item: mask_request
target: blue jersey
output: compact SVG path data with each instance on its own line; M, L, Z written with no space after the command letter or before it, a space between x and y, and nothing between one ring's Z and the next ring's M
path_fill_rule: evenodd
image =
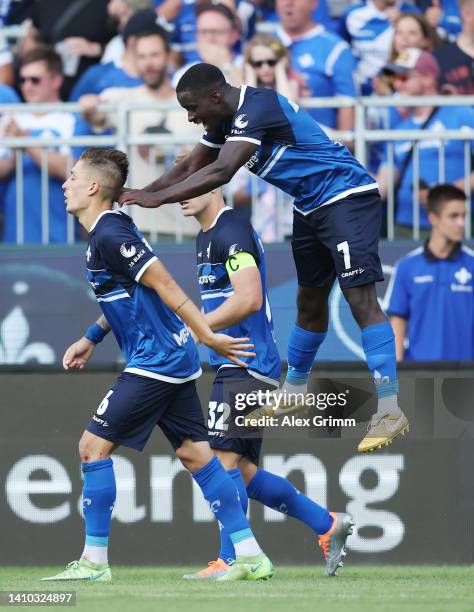
M90 230L87 254L87 275L96 297L124 355L126 363L125 372L173 383L182 383L200 377L201 371L197 349L184 322L167 307L155 291L138 283L142 275L157 258L130 218L123 211L103 211Z
M261 277L264 300L261 309L236 325L221 331L233 337L249 337L254 346L255 357L244 359L249 368L248 372L258 378L263 377L279 382L281 371L281 363L275 340L271 310L266 293L266 274L263 247L251 225L240 220L231 208L225 207L219 213L210 229L206 231L200 231L196 240L198 281L205 314L214 311L234 292L225 263L238 252L250 253L256 261ZM210 364L216 370L222 367L238 367L231 361L211 350L210 355Z
M433 139L419 141L419 155L420 177L429 188L441 182L452 183L464 177L464 161L465 145L462 140L445 140L444 154L445 174L444 179L440 174L439 167L440 149L442 145L441 140L436 137L436 132L447 130L465 130L474 128L474 110L469 107L440 107L431 118L425 129L433 133ZM412 158L402 179L397 195L396 223L409 227L413 225L413 160ZM413 141L401 140L394 143L394 159L396 168L402 167L405 158L412 148ZM424 121L412 116L392 127L396 130L420 129ZM420 207L420 227L425 228L431 227L423 207ZM470 141L471 153L474 153L474 141ZM387 164L387 152L383 163Z
M81 96L87 94L99 94L106 89L114 87L135 87L143 84L143 80L130 76L120 67L113 62L103 64L96 64L92 66L83 73L75 84L70 97L71 102L78 101Z
M242 86L239 105L231 120L223 123L218 131L203 135L201 143L213 147L222 147L226 141L247 141L257 144L258 148L246 165L249 170L295 198L294 207L303 214L308 214L319 207L334 203L356 193L377 189L377 184L367 172L343 145L331 141L311 116L296 104L270 89Z
M351 50L347 42L335 34L324 29L321 25L317 25L298 40L292 40L281 28L277 30L277 34L290 53L292 67L302 75L313 97L319 97L346 96L355 97L356 93L354 80L355 64ZM312 117L324 126L336 128L337 109L309 109Z
M465 246L458 246L447 259L438 260L425 245L416 249L400 260L391 279L385 300L385 306L388 313L408 319L407 337L410 342L404 357L408 360L474 360L474 298L473 293L474 251Z

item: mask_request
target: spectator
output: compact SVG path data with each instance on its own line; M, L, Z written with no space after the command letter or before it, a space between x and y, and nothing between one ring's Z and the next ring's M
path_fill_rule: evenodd
M156 24L156 16L153 10L142 10L136 12L131 16L122 32L125 49L120 61L103 64L97 64L89 69L76 84L71 95L71 101L76 101L85 94L99 94L106 89L113 87L135 87L142 84L142 79L138 76L135 49L137 35L152 30Z
M394 33L394 23L401 13L415 10L414 6L401 0L369 0L365 3L361 3L351 6L341 21L341 34L351 45L355 56L358 61L356 72L356 81L361 94L369 96L372 92L372 80L388 61Z
M436 29L440 37L447 40L454 41L461 31L462 27L461 17L459 8L460 0L431 0L431 2L425 0L421 0L419 4L425 12L425 16L432 27Z
M418 13L403 13L398 16L394 23L394 34L388 63L393 63L402 52L410 48L414 48L434 52L436 48L440 46L441 42L436 32L429 24L424 16ZM378 95L390 95L394 93L393 84L393 79L382 70L372 81L373 91Z
M116 63L120 61L125 51L122 33L127 23L133 14L140 10L151 9L151 0L109 0L107 7L108 15L116 22L119 33L110 40L105 48L104 52L101 59L101 63L106 64L110 62Z
M278 31L278 36L289 49L292 65L304 78L312 97L329 97L339 95L354 97L356 93L353 77L355 66L349 45L335 34L325 31L324 27L315 23L312 19L312 12L316 4L316 0L276 0L276 8L281 21L281 27ZM354 113L352 108L342 108L338 110L327 108L323 109L309 109L310 114L323 126L347 131L352 129L354 124Z
M67 174L68 160L68 148L62 147L58 150L30 147L23 149L23 191L24 243L55 242L67 242L67 216L65 211L63 194L61 186ZM24 56L20 70L21 93L26 103L54 103L60 101L60 89L63 81L61 59L56 52L48 48L39 48ZM41 138L68 137L72 136L74 131L74 116L67 112L50 112L42 113L22 112L3 118L1 131L4 137L20 137L25 136ZM6 180L4 238L6 242L17 242L17 188L15 171L15 158L12 152L4 149L0 161L0 180ZM42 191L41 168L43 156L47 159L49 177L48 182L48 223L43 220L41 195Z
M77 78L91 66L98 62L102 54L104 46L113 35L113 31L108 27L107 6L108 0L71 0L67 3L62 0L34 0L32 11L33 25L39 33L44 44L53 45L62 58L63 64L63 75L62 98L67 100Z
M400 260L392 277L386 297L386 307L395 335L397 360L474 360L474 302L473 295L474 251L461 244L464 234L466 211L466 194L453 185L439 185L430 190L427 201L427 209L432 228L431 234L424 246L416 249Z
M236 13L225 4L221 3L204 2L196 4L197 25L196 36L196 48L199 56L196 60L185 65L174 74L173 81L175 85L190 66L200 61L216 65L224 74L229 83L239 86L243 81L243 57L235 53L234 48L240 37L239 22Z
M278 39L268 34L258 34L250 40L245 49L244 58L245 62L244 67L245 84L255 87L267 87L275 90L294 102L308 93L304 80L299 74L292 70L288 51Z
M435 52L436 57L440 65L441 71L441 88L446 93L461 95L474 95L474 0L458 0L462 17L462 30L456 41L447 43Z
M124 100L131 102L147 102L156 104L176 102L175 91L169 80L167 69L169 54L167 34L161 27L155 25L153 31L137 35L136 45L137 67L139 75L143 78L144 84L134 88L112 88L103 91L100 95L88 95L80 98L80 103L84 110L86 117L97 131L106 128L117 129L117 115L106 115L97 111L97 105L101 102L117 105ZM164 111L158 109L132 111L129 116L128 133L133 136L160 134L170 134L184 138L201 135L202 131L198 126L191 127L187 120L186 112L176 104L176 109ZM151 182L164 171L166 162L171 163L175 157L175 151L168 150L168 156L162 147L141 145L133 148L130 157L130 184L141 185ZM143 209L134 208L132 212L135 223L143 231L157 230L164 235L174 235L181 226L185 234L196 235L198 225L191 219L183 221L177 208L164 206L152 216Z
M427 188L439 183L439 164L441 141L434 136L441 130L453 130L474 129L474 110L469 107L427 107L415 107L407 118L398 124L394 129L401 130L425 129L433 132L433 139L422 141L419 147L419 165L420 171L419 200L423 206ZM428 52L417 49L408 49L392 64L385 68L395 75L395 89L401 96L432 96L438 94L439 67L433 55ZM412 141L403 140L394 143L394 156L396 195L396 222L399 226L399 236L408 237L414 224L413 162L414 149ZM464 184L464 141L447 140L444 149L445 179L461 188ZM388 174L387 155L379 171L378 181L382 196L386 196ZM422 205L420 209L420 228L429 228L429 221ZM471 151L474 150L474 141L471 141Z
M254 2L258 7L258 14L260 21L261 21L268 25L273 24L275 25L275 32L280 19L278 13L275 9L275 4L274 0L254 0ZM328 29L333 29L334 24L331 17L328 5L338 3L324 0L318 0L313 9L312 8L311 18L314 22L322 25ZM347 0L341 0L341 2L345 2ZM335 7L337 12L339 7ZM338 11L339 16L342 11Z

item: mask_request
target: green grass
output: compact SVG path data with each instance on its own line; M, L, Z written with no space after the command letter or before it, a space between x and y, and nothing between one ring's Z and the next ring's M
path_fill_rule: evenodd
M109 584L97 583L40 583L40 578L58 571L57 567L0 568L0 590L75 590L77 594L77 608L91 612L169 612L314 612L474 612L474 568L463 566L417 566L349 567L339 571L340 576L328 580L322 574L322 567L278 567L274 579L264 582L250 582L226 583L183 581L180 576L191 568L127 567L113 567L113 582Z

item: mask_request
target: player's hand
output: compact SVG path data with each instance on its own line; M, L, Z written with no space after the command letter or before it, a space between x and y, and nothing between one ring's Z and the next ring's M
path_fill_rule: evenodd
M248 368L247 364L237 357L239 356L246 357L255 357L255 353L248 350L254 348L253 344L248 342L249 338L234 338L225 334L215 333L209 342L205 343L211 348L223 356L229 359L241 367Z
M63 357L63 366L65 370L74 369L83 369L86 364L92 355L96 346L96 345L85 337L84 336L67 348Z
M131 189L123 188L118 200L119 207L126 205L138 205L145 208L155 208L160 205L156 193L152 193L138 189Z

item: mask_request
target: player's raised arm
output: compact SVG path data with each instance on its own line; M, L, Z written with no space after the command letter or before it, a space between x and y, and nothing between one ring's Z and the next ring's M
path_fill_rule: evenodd
M235 338L222 334L214 334L206 321L204 316L171 276L161 262L155 260L145 271L140 278L140 283L155 290L166 305L178 315L187 325L193 329L199 340L214 350L242 367L248 367L238 357L251 357L256 354L248 350L254 347L248 342L248 338Z
M261 275L253 255L247 252L240 252L229 257L225 263L234 292L214 311L207 313L206 319L212 330L216 331L228 328L238 324L252 314L260 310L263 298Z
M242 166L250 159L257 149L257 145L251 142L241 141L232 141L224 145L215 161L190 174L185 180L154 193L142 190L125 190L120 197L119 204L135 204L147 208L155 208L167 203L171 203L193 198L209 192L229 182L236 172ZM169 171L171 173L187 162L185 160Z
M104 315L101 315L95 323L89 327L84 336L67 348L63 357L63 365L64 369L83 369L95 350L96 344L102 341L106 334L110 331L110 327Z

